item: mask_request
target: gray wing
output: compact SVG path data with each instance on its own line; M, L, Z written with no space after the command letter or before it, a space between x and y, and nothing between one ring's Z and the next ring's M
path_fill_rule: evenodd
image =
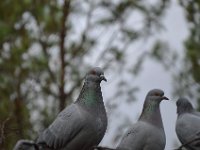
M157 128L154 126L148 123L142 121L138 121L126 134L119 145L118 148L119 149L133 150L148 149L156 150L160 149L164 149L166 140L165 137L164 131L159 128Z
M128 131L122 139L118 147L116 148L119 149L125 149L129 150L136 149L142 149L142 148L144 144L144 140L142 140L145 136L145 130L141 129L143 128L143 124L141 122L137 122L139 123L134 124L132 128L129 130Z
M189 142L197 138L200 138L200 117L199 117L195 115L189 114L185 114L177 118L176 125L176 132L178 137L182 144L188 143ZM194 142L193 143L188 145L189 147L192 146L192 147L197 144L198 146L200 142L200 140ZM198 147L200 147L199 145Z
M40 135L37 141L37 143L41 144L44 143L49 147L56 149L64 146L76 136L80 132L84 125L83 120L84 120L83 113L81 113L81 108L76 104L72 104L66 108L60 113L59 114L52 124Z

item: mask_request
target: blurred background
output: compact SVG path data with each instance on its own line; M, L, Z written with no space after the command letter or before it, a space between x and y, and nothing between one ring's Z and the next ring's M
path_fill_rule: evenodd
M99 66L103 68L108 82L103 82L101 85L108 115L109 125L105 136L101 143L102 146L116 147L124 133L137 119L141 112L146 93L151 89L156 88L160 88L164 90L166 96L170 98L170 101L162 102L161 109L167 140L166 150L177 148L180 144L177 139L175 132L176 111L176 107L175 103L179 96L185 96L191 100L196 109L200 109L200 1L192 0L100 0L5 0L0 2L0 149L5 150L11 150L18 139L36 139L37 135L52 122L58 113L69 104L76 100L83 83L84 76L89 69L94 66Z

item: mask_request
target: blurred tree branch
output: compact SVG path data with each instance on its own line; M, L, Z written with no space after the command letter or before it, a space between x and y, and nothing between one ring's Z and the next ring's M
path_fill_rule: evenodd
M11 149L13 145L21 136L34 139L39 131L48 126L54 118L56 114L75 99L81 86L84 75L91 66L97 65L104 68L105 72L109 71L113 74L119 75L119 70L128 73L133 79L137 74L141 67L145 57L143 52L132 62L126 58L130 53L136 53L143 50L130 49L131 45L141 40L151 37L160 27L160 21L167 7L167 3L163 0L157 3L156 8L144 1L134 1L130 0L120 1L90 0L68 0L58 1L52 0L48 1L12 1L1 1L0 4L1 29L0 34L0 68L1 72L0 77L0 97L1 101L0 110L1 114L0 119L8 117L8 113L12 113L15 119L11 120L13 127L17 129L21 126L21 133L12 138L7 139L4 149ZM126 102L134 101L134 96L137 89L133 83L131 84L116 75L115 79L111 79L110 84L117 80L116 87L120 88L113 91L109 101L110 105L117 105L116 101L122 97L128 101ZM136 13L140 14L140 18L130 17ZM139 20L140 27L136 28L137 24L135 22ZM20 120L20 115L24 118ZM128 64L129 67L124 67Z
M10 119L10 117L7 118L7 119L3 121L0 125L0 146L3 145L5 138L5 128L6 124Z
M63 11L63 15L61 23L60 40L60 57L61 65L60 72L61 70L60 75L60 81L59 94L59 98L60 102L59 105L59 109L60 111L64 109L65 105L66 95L64 88L66 87L64 87L66 83L65 82L65 69L66 65L65 60L65 49L64 45L65 43L65 39L67 35L67 31L66 22L67 22L70 10L70 4L71 0L64 0Z

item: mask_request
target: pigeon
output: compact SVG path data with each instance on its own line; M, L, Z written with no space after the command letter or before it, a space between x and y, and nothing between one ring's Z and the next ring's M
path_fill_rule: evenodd
M159 105L162 100L168 100L168 98L164 96L164 92L162 90L158 89L154 89L149 91L146 97L143 107L142 113L139 118L137 123L135 123L122 139L116 149L119 150L164 150L166 142L166 139L162 120Z
M84 84L80 93L76 101L67 107L59 113L57 117L50 126L41 133L38 138L36 143L44 148L43 149L49 148L52 150L92 150L94 146L96 146L99 144L103 137L107 128L107 117L102 95L100 84L102 80L107 81L105 77L102 69L98 67L95 67L86 74Z
M14 150L39 150L39 148L34 141L26 140L22 139L24 140L20 140L18 141L13 149Z
M176 133L180 141L183 145L183 146L189 150L199 150L200 148L200 112L196 111L191 104L188 99L184 98L179 98L177 102L176 101L177 108L177 112L176 129Z

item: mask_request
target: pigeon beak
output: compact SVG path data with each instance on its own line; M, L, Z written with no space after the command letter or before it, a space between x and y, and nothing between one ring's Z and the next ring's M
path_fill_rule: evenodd
M101 80L103 80L107 82L107 80L104 75L100 75Z
M170 99L164 96L162 96L162 100L168 100Z

